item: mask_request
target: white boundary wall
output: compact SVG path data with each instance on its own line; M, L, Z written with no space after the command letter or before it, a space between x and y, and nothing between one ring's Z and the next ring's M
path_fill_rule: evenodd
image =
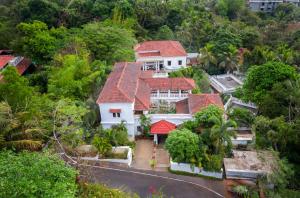
M98 154L96 157L82 157L81 160L93 161L108 162L118 163L122 163L126 164L130 167L132 163L132 158L133 154L132 149L128 146L120 146L116 147L113 147L112 150L117 149L128 149L127 158L128 159L99 159L99 158Z
M211 177L221 179L223 178L223 171L222 168L220 172L215 172L205 171L197 167L193 167L191 164L185 163L179 163L171 161L170 162L170 169L173 171L178 171L190 173L194 174L198 174L199 175Z

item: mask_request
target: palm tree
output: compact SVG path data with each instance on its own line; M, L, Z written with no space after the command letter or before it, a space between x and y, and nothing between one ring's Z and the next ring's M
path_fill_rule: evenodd
M234 46L230 46L229 48L229 52L224 53L224 60L219 63L219 66L225 68L226 71L234 72L232 71L237 70L239 71L239 55L238 51Z
M208 43L207 45L206 43L206 46L200 49L200 53L198 58L200 65L203 65L201 66L207 69L210 65L211 63L215 65L217 65L217 60L212 51L213 45Z
M41 149L42 145L42 142L37 140L33 140L33 133L40 131L39 129L27 128L26 129L20 120L22 120L21 118L24 113L25 112L14 114L11 109L11 108L8 103L4 102L0 102L0 148L14 148L18 150L24 150L22 149L31 150L37 150Z
M214 123L214 124L212 128L210 130L210 137L212 141L213 147L214 145L214 150L215 154L220 154L224 147L226 147L226 150L229 152L232 146L231 138L234 137L235 137L235 132L236 131L228 129L231 127L236 128L237 125L235 121L231 120L226 120L226 122L223 118L219 119L212 117L213 120L210 121Z

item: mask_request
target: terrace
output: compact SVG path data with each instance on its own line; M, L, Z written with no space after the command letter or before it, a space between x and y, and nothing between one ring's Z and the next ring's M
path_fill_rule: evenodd
M209 77L211 85L218 93L223 93L228 94L226 93L231 93L235 92L237 88L243 85L243 82L232 74L222 74L224 75L219 75L211 76Z

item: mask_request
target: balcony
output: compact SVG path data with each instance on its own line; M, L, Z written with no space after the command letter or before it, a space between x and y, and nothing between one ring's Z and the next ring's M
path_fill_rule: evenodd
M166 99L164 100L171 99L184 99L188 97L188 93L189 94L192 92L190 91L172 91L168 90L170 91L152 91L151 95L151 99L158 100L162 100Z

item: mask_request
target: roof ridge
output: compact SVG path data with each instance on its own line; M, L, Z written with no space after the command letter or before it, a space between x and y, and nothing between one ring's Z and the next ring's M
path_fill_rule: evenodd
M179 41L173 40L168 40L168 41L174 48L176 50L179 52L183 52L183 51L178 49L178 46L175 46L174 43L179 43ZM185 51L185 53L186 53L186 52Z
M119 86L123 78L124 73L126 68L127 68L128 62L125 62L125 64L123 68L122 67L122 71L118 82L116 88L117 86L117 89L121 92L119 93L124 94L122 95L130 101L132 100L128 97L128 95L123 92L123 91Z

